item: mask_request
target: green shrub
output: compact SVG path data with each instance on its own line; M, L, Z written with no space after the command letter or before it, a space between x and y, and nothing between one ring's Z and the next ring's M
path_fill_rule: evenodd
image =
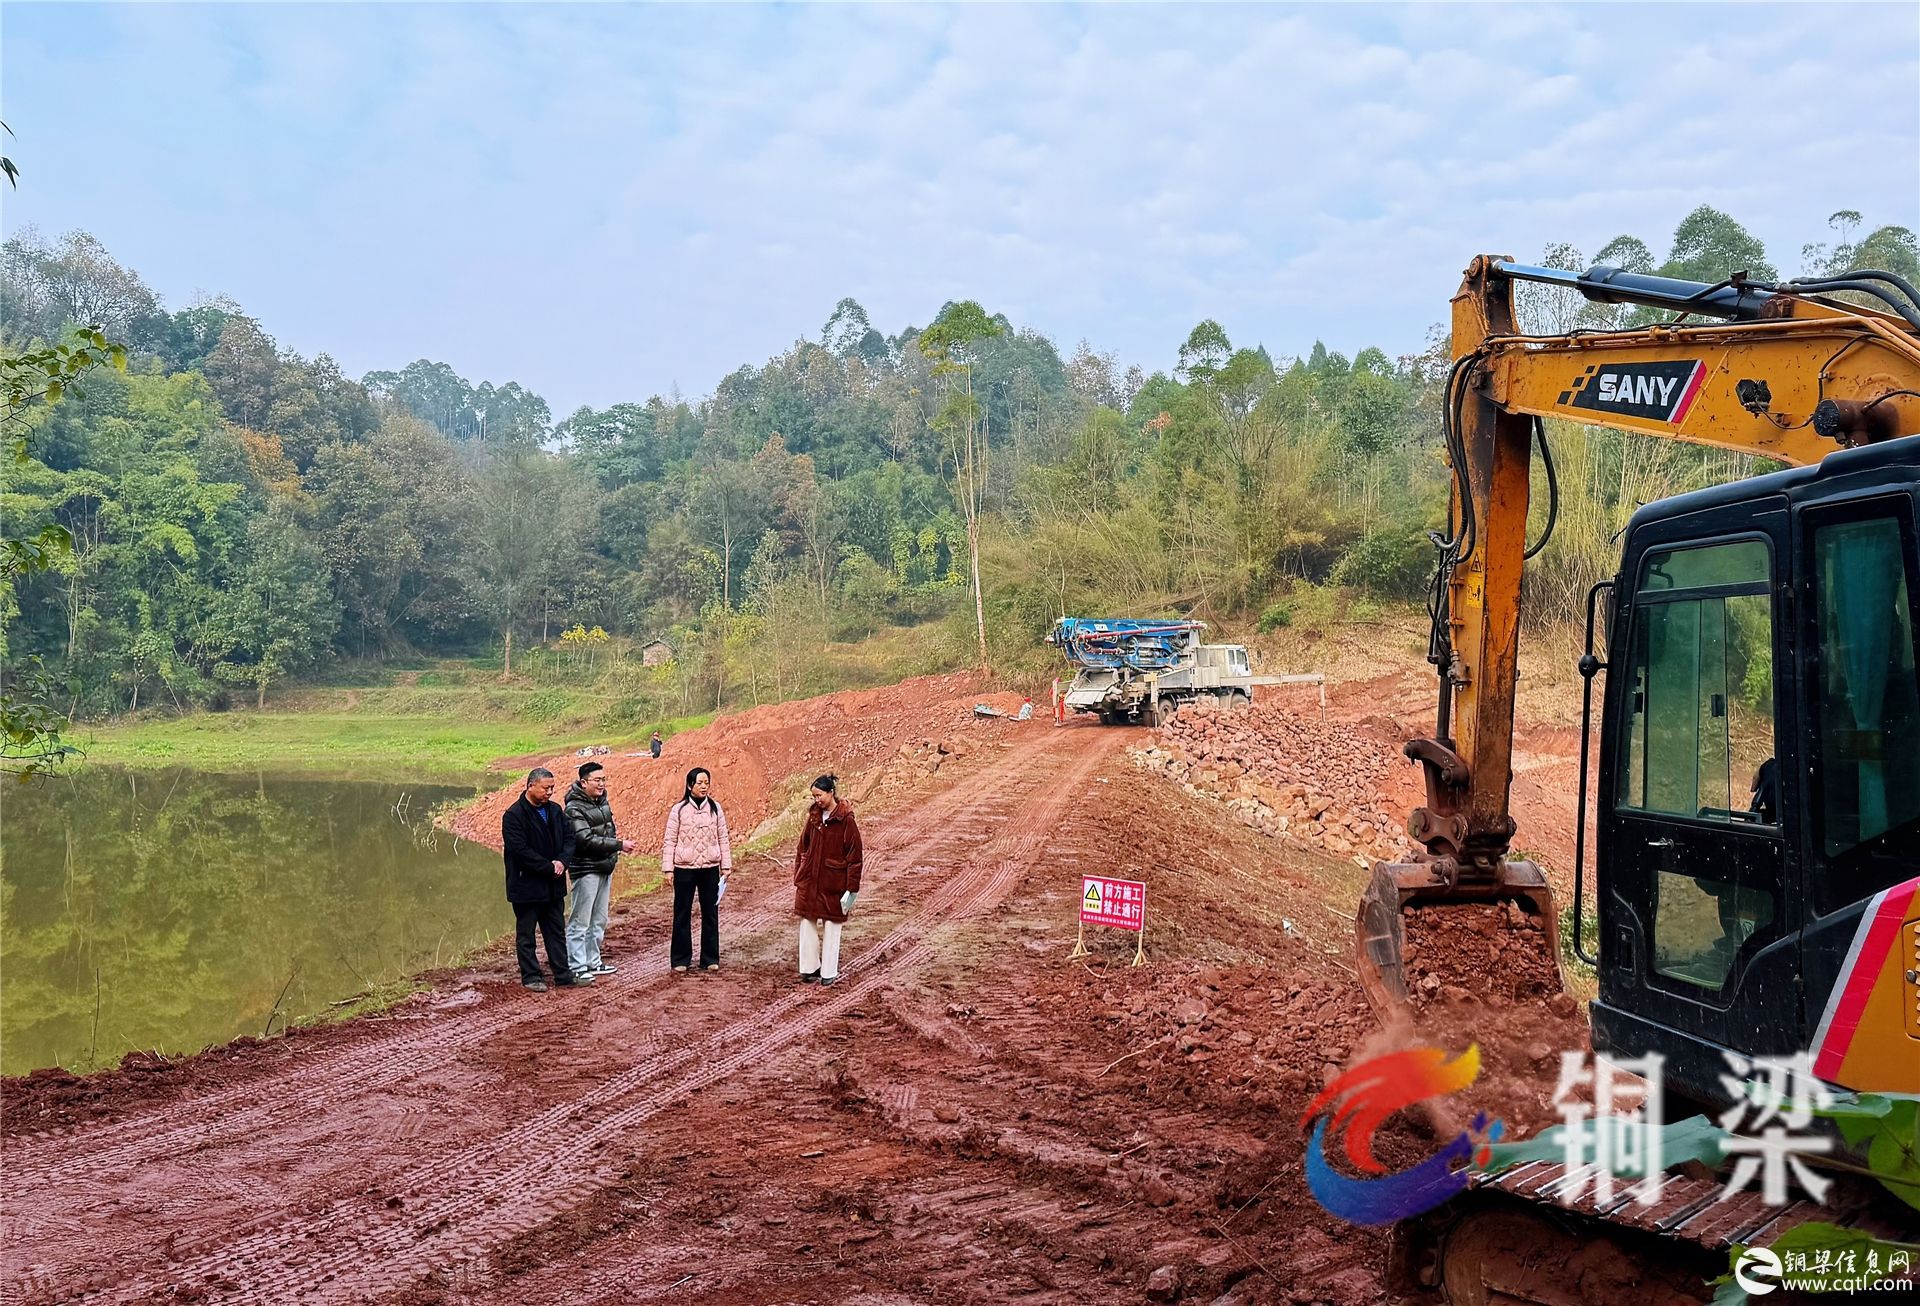
M600 717L598 723L602 728L615 728L633 726L647 719L655 709L655 705L648 699L630 696L617 700L607 707Z
M1268 606L1261 614L1257 623L1257 631L1262 634L1289 627L1293 624L1295 614L1293 603L1284 599Z
M1342 598L1340 590L1333 586L1317 586L1303 582L1296 586L1288 600L1292 607L1295 626L1319 633L1337 622L1341 618Z
M1426 592L1435 567L1435 551L1421 526L1403 523L1384 527L1350 545L1333 567L1328 579L1334 584L1351 587L1376 598L1402 600L1419 598Z
M548 688L536 691L527 697L520 706L520 715L533 720L549 721L559 717L573 709L576 705L573 696L564 690Z

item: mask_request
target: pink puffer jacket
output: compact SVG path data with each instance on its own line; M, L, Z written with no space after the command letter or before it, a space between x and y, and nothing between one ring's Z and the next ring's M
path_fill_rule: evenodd
M719 867L729 872L732 866L728 832L724 813L718 803L710 800L703 807L684 800L674 804L669 810L662 846L660 862L662 869Z

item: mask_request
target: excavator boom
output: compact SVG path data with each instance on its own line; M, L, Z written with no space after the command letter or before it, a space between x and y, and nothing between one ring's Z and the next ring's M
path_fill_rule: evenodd
M1425 771L1426 802L1408 818L1409 836L1424 849L1411 863L1377 865L1357 918L1359 974L1370 1001L1387 1016L1405 1014L1403 906L1515 898L1540 918L1557 967L1559 918L1548 881L1536 865L1507 860L1516 827L1510 812L1514 701L1535 443L1554 482L1541 419L1551 416L1805 465L1843 448L1873 444L1920 425L1920 308L1899 298L1914 289L1898 277L1876 272L1772 287L1736 278L1711 286L1598 268L1579 275L1484 255L1473 261L1452 304L1453 358L1444 394L1444 438L1454 481L1432 601L1431 659L1440 674L1435 732L1404 749ZM1514 284L1521 280L1561 285L1599 301L1674 309L1677 319L1629 330L1593 330L1546 336L1523 333L1515 319ZM1861 308L1826 297L1844 291L1879 297L1894 311Z

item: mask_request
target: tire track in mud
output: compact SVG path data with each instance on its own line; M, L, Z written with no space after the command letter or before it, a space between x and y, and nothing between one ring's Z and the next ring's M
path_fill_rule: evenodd
M5 1173L0 1179L0 1208L16 1209L37 1189L56 1182L108 1180L129 1169L268 1132L281 1123L333 1108L346 1098L380 1091L444 1064L448 1056L516 1027L552 1017L543 1004L505 1003L442 1019L418 1018L426 1028L390 1033L305 1063L285 1076L266 1075L108 1126L25 1135L0 1143ZM877 828L872 850L895 862L880 883L909 866L994 784L997 772L1048 746L1050 735L1014 745L990 767ZM600 1000L635 994L670 975L663 947L649 949L647 959L594 986ZM728 922L729 934L746 938L767 931L789 918L783 895L775 893L773 903L756 905ZM259 1100L270 1084L275 1100Z
M57 1271L32 1273L14 1286L28 1295L58 1290L60 1300L134 1300L181 1288L243 1300L359 1301L404 1287L437 1266L470 1260L511 1238L546 1224L613 1177L600 1152L676 1101L768 1059L836 1018L884 986L935 958L928 937L938 926L988 910L1002 900L1047 847L1047 832L1109 749L1085 748L1060 771L1039 803L1028 802L1022 789L999 781L1028 758L1058 746L1052 733L1015 748L949 792L954 801L931 803L886 850L902 872L971 823L1002 827L960 860L960 869L930 891L917 910L848 962L840 992L803 988L755 1009L699 1042L649 1054L620 1074L477 1145L458 1138L442 1154L386 1180L382 1189L430 1195L397 1211L361 1197L334 1197L304 1216L275 1212L206 1240L168 1241L182 1261L164 1271L117 1282L111 1269L78 1286ZM149 1252L125 1240L118 1247L95 1248L96 1259L151 1265ZM1002 806L1021 805L1022 827L1006 829ZM529 1157L528 1138L565 1140Z

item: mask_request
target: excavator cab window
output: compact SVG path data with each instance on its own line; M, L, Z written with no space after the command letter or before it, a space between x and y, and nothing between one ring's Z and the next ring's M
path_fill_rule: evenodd
M1812 572L1813 653L1806 684L1817 755L1810 770L1816 872L1811 878L1815 910L1825 913L1847 906L1914 874L1920 866L1920 679L1917 674L1912 499L1901 496L1809 515L1808 545Z
M1649 866L1654 897L1650 961L1656 973L1689 989L1722 991L1748 941L1775 924L1779 887L1754 858L1699 855L1686 832L1729 826L1777 834L1778 809L1755 801L1754 778L1763 772L1775 749L1774 643L1770 549L1766 539L1741 539L1651 551L1643 561L1627 667L1630 684L1615 800L1623 813L1672 822L1667 836L1652 840L1665 855Z

